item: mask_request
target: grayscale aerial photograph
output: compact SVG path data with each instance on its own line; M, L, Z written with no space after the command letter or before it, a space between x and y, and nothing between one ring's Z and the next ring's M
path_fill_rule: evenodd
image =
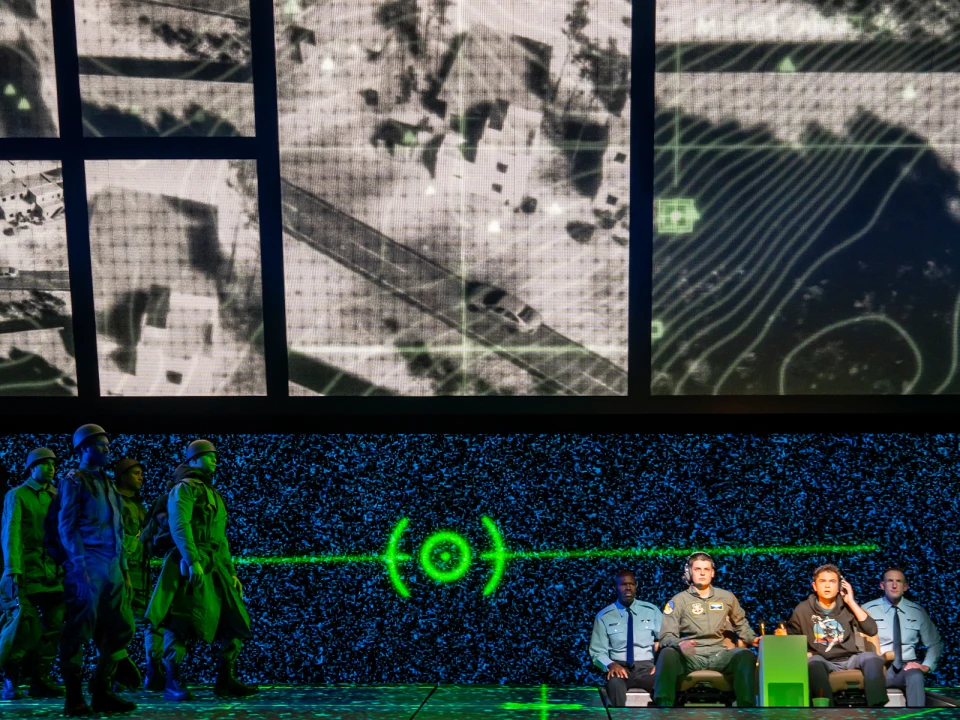
M931 0L858 2L813 0L657 0L655 227L653 257L652 391L656 394L772 395L785 394L958 394L958 333L960 329L960 137L960 5Z
M0 137L56 137L59 133L56 80L50 0L3 0L0 4Z
M84 133L88 136L251 136L255 134L249 0L75 0L75 5Z
M266 391L263 351L260 246L255 162L213 160L130 161L87 161L86 167L100 386L101 396L220 396L263 395Z
M0 395L47 396L69 396L77 394L77 389L61 163L56 161L28 162L2 160L0 165L0 224L2 231L0 238Z
M629 228L631 1L625 0L275 0L287 328L291 395L626 395Z

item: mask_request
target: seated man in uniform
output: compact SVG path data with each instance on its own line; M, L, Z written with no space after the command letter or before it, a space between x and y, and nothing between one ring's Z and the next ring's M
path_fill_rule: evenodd
M939 632L927 613L920 605L905 598L904 594L909 588L904 572L900 568L893 567L884 572L880 586L884 596L864 604L863 609L876 621L882 654L893 653L893 663L886 671L886 686L904 689L908 707L925 707L926 695L924 688L924 675L935 670L942 652L942 643ZM923 662L918 661L917 647L920 643L926 647Z
M590 641L589 650L592 662L606 672L608 698L612 707L625 707L627 689L640 688L652 693L654 681L654 655L659 645L656 641L661 627L662 614L656 606L636 599L636 581L633 571L621 570L615 576L616 601L599 612L595 619Z
M737 707L753 707L756 703L755 655L747 648L727 648L724 643L724 634L729 620L741 641L756 646L760 641L751 628L737 599L732 593L712 586L715 571L712 559L706 552L696 552L688 558L685 567L684 578L689 586L687 590L678 594L666 605L659 639L661 647L657 662L654 699L657 706L674 706L678 678L695 670L713 670L733 675Z
M877 625L867 612L856 603L852 586L843 578L835 565L827 564L814 570L812 586L814 591L809 598L797 606L787 624L788 635L806 635L808 644L809 684L812 698L828 698L832 704L833 696L828 674L842 670L860 669L863 673L868 706L883 706L888 702L882 657L873 652L860 652L856 644L856 628L867 635L877 635Z

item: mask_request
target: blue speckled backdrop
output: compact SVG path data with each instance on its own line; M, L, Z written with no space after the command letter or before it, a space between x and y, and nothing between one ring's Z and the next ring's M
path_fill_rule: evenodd
M403 516L412 520L400 547L411 555L434 530L452 529L466 536L478 553L491 547L479 517L494 518L510 551L876 542L882 551L847 557L761 555L719 558L717 584L738 594L751 622L784 620L809 590L809 571L820 562L837 560L862 602L879 595L876 583L887 562L907 568L913 598L926 606L946 639L945 656L935 683L960 684L956 637L958 629L957 435L602 436L546 435L477 436L391 435L259 436L210 436L220 449L218 484L231 512L230 539L235 557L323 554L381 554L394 524ZM403 566L412 597L399 598L380 563L240 567L256 634L240 658L241 675L264 682L505 682L596 683L586 652L592 616L613 598L611 571L622 564L637 571L640 597L660 605L680 589L681 558L620 561L613 559L512 560L495 595L483 598L490 563L476 558L465 579L441 586L426 578L415 561ZM170 476L192 436L120 436L114 438L114 460L128 453L146 462L145 498L152 499ZM19 435L0 438L0 465L15 482L25 451L45 443L67 458L69 437ZM187 665L190 678L210 680L214 670L208 649L200 647Z

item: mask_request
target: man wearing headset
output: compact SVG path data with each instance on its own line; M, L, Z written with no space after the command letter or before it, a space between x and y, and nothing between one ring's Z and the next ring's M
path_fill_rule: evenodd
M684 577L689 587L669 601L663 611L663 620L659 637L660 651L656 666L654 701L657 706L674 706L677 682L680 677L696 670L715 670L733 676L737 707L754 707L756 702L755 655L747 648L727 648L724 643L724 633L729 622L744 643L758 645L759 639L752 630L737 599L732 593L712 586L715 571L712 558L705 552L695 552L686 561Z

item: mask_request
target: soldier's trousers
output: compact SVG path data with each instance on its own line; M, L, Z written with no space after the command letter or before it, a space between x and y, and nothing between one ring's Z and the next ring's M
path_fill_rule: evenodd
M109 682L116 668L115 653L128 645L134 635L134 621L129 603L124 602L125 589L123 577L118 558L109 561L93 556L88 556L85 562L92 589L88 595L81 597L78 592L76 573L69 568L64 581L64 592L66 603L66 620L60 648L61 670L65 679L79 679L82 674L83 648L88 641L94 640L99 650L97 673L104 682Z
M864 690L868 706L875 707L883 707L888 701L886 679L883 658L875 653L869 652L862 652L838 662L832 662L819 655L814 655L808 659L809 683L812 698L823 697L833 700L833 691L828 677L833 671L860 669L864 676Z
M625 679L611 676L607 681L607 693L611 707L619 708L626 707L626 695L628 689L639 688L651 693L653 692L655 678L651 671L654 667L653 661L639 661L630 666L623 662L619 663L627 669L629 677Z
M163 653L163 631L152 628L145 617L148 604L149 594L137 586L143 582L143 577L131 572L134 588L133 594L128 594L128 600L135 623L135 633L142 631L144 643L145 656L157 663L161 662ZM127 647L114 653L114 660L119 660L128 656Z
M192 638L186 633L167 629L163 637L163 661L178 664L182 662L185 656L187 643ZM236 660L240 653L242 646L242 639L227 631L222 635L218 635L217 642L220 657L225 661L231 664Z
M33 677L49 674L55 658L63 629L65 611L63 593L59 591L20 594L20 617L11 652L7 660L8 665L14 667L21 666L26 658L33 664Z
M714 670L733 677L733 684L738 707L753 707L756 703L756 657L750 650L743 648L722 650L712 655L685 655L679 649L672 647L661 648L656 667L654 698L658 705L673 706L676 698L677 683L682 676L696 670Z

